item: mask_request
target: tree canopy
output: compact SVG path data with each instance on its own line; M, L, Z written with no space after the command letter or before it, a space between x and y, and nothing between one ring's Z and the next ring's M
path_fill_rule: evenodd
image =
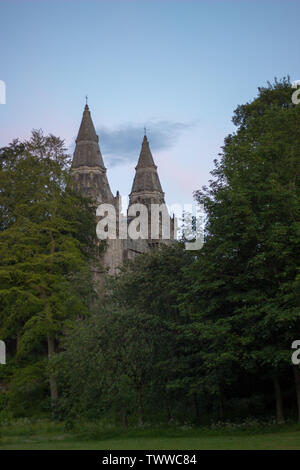
M31 139L23 142L17 141L0 150L0 205L1 209L0 224L0 326L0 337L8 342L10 352L15 358L16 369L15 378L19 374L18 363L32 371L32 361L40 360L43 349L47 349L49 357L53 355L65 324L73 318L87 313L92 291L92 285L88 267L94 255L95 250L94 239L95 227L94 214L89 202L81 197L73 188L69 173L69 157L66 153L62 140L52 135L46 136L40 131L33 131ZM54 375L49 375L52 400L57 400L57 386Z

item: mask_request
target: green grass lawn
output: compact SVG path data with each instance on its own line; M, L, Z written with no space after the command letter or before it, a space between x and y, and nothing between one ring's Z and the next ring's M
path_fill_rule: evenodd
M55 439L52 437L42 436L34 438L14 439L6 439L0 446L1 450L68 450L129 450L146 449L165 450L224 450L252 450L257 449L264 450L300 450L300 433L294 432L290 433L280 433L249 436L215 436L194 438L137 438L81 441L74 439L65 439L64 436L59 436Z
M44 425L33 425L1 428L0 450L40 450L44 449L71 450L133 450L138 449L145 450L149 449L156 450L194 450L240 450L262 449L271 450L281 449L290 450L300 449L300 429L299 425L270 426L266 428L251 430L244 429L240 430L215 430L200 428L186 429L170 428L166 429L154 428L142 430L100 432L97 437L93 436L88 437L83 434L66 432L63 425L50 424Z

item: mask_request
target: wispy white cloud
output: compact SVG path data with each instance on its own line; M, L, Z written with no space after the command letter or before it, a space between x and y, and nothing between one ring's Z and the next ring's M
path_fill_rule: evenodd
M144 133L143 126L135 124L127 124L113 129L105 127L97 128L101 150L104 156L106 164L111 167L129 163L127 162L137 161ZM186 130L192 127L193 123L185 123L166 121L149 122L146 130L150 145L153 152L164 150L173 146L181 134Z

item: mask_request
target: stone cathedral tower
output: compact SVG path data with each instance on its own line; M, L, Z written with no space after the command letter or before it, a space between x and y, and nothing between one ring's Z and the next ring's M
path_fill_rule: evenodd
M83 114L82 120L76 141L76 148L73 156L72 169L72 174L75 181L83 196L90 197L98 203L105 202L113 202L114 198L111 191L106 175L106 171L100 149L99 144L99 139L95 131L88 105L86 104Z
M158 238L153 238L152 229L153 222L151 217L153 204L161 207L165 209L168 221L166 221L170 228L170 240L174 239L174 218L170 220L165 203L164 193L162 189L157 170L157 166L155 165L148 141L145 134L142 144L141 150L131 191L129 198L129 208L134 204L139 203L143 204L147 207L149 216L148 221L148 239L147 241L150 248L158 247L159 243L166 243L166 240L162 240L162 215L160 215L159 227L158 228L159 234Z
M160 181L146 135L143 140L142 146L130 195L126 225L132 220L131 210L137 204L142 204L148 208L148 238L134 240L129 237L125 239L109 239L107 248L103 258L102 263L112 275L116 272L125 259L132 258L141 253L147 252L163 243L164 244L172 243L175 238L175 219L169 217L165 204L165 200ZM84 196L92 198L97 206L103 202L115 206L118 221L123 216L119 214L120 197L118 191L116 197L112 194L106 174L106 170L100 149L98 137L95 130L88 105L86 103L76 142L71 171L72 176L78 188ZM170 227L170 239L162 239L162 228L161 224L162 216L161 213L158 233L153 239L151 230L153 221L151 217L151 205L156 204L165 209Z

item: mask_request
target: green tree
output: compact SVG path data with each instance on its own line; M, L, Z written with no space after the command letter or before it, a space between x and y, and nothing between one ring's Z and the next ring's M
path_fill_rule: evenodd
M81 197L73 188L69 173L69 157L66 153L63 141L51 135L45 137L41 131L33 131L31 139L23 142L15 141L10 145L0 150L1 169L0 174L0 228L0 272L1 338L16 341L16 358L21 362L34 351L42 352L46 341L49 360L53 357L61 334L66 323L77 316L86 314L92 293L89 266L95 254L95 221L93 210L89 202ZM58 393L55 375L49 370L49 378L51 397L53 404L57 399Z
M106 415L113 410L116 415L121 415L124 425L130 419L137 417L140 423L155 417L168 420L175 416L174 408L181 408L182 414L186 417L185 407L187 388L183 383L177 384L181 379L184 359L180 362L179 352L184 355L184 342L186 338L182 338L178 327L186 322L186 315L181 315L178 303L178 294L183 288L183 268L193 261L193 256L182 248L182 244L175 244L137 257L125 264L117 277L108 279L106 295L94 306L95 312L92 318L78 322L69 330L64 342L65 351L58 356L58 369L65 392L63 406L71 415L82 414L86 415L86 409L92 409L97 417Z
M123 425L127 426L129 416L137 416L140 424L144 424L145 416L145 395L149 394L147 389L151 383L160 342L163 335L163 326L155 317L133 311L101 305L91 317L75 322L67 332L64 341L64 351L58 355L55 363L65 394L61 402L62 407L69 418L73 418L78 414L89 418L110 417L113 411L117 417L122 416Z
M192 377L196 372L195 361L190 362L186 360L187 351L194 347L191 342L191 335L186 334L186 325L190 323L189 315L180 309L179 296L188 288L184 275L184 269L188 269L190 265L194 262L195 256L194 252L185 250L183 243L176 242L170 246L163 246L158 250L138 256L124 265L118 277L112 280L109 286L109 300L124 308L134 310L137 315L146 315L162 326L160 340L157 344L155 366L152 375L152 385L164 406L166 416L170 419L174 416L174 409L178 404L178 396L182 397L181 403L183 408L190 395L194 395L192 399L195 413L197 415L197 399L195 391L188 387Z
M230 369L232 378L237 367L242 367L247 373L270 377L273 381L276 399L277 419L282 422L283 416L280 377L291 368L291 343L298 336L300 315L299 302L300 207L299 188L300 134L300 107L291 103L292 88L287 78L259 89L258 97L251 102L237 108L232 119L238 130L226 138L220 160L216 162L209 187L195 193L198 202L204 204L207 221L204 247L197 260L187 272L190 288L182 303L184 311L191 311L197 315L197 322L203 325L199 349L205 345L206 330L213 340L202 355L209 359L208 365L209 369L226 371L226 364ZM296 380L299 408L299 381ZM220 380L225 384L225 376ZM294 374L300 374L297 368Z

